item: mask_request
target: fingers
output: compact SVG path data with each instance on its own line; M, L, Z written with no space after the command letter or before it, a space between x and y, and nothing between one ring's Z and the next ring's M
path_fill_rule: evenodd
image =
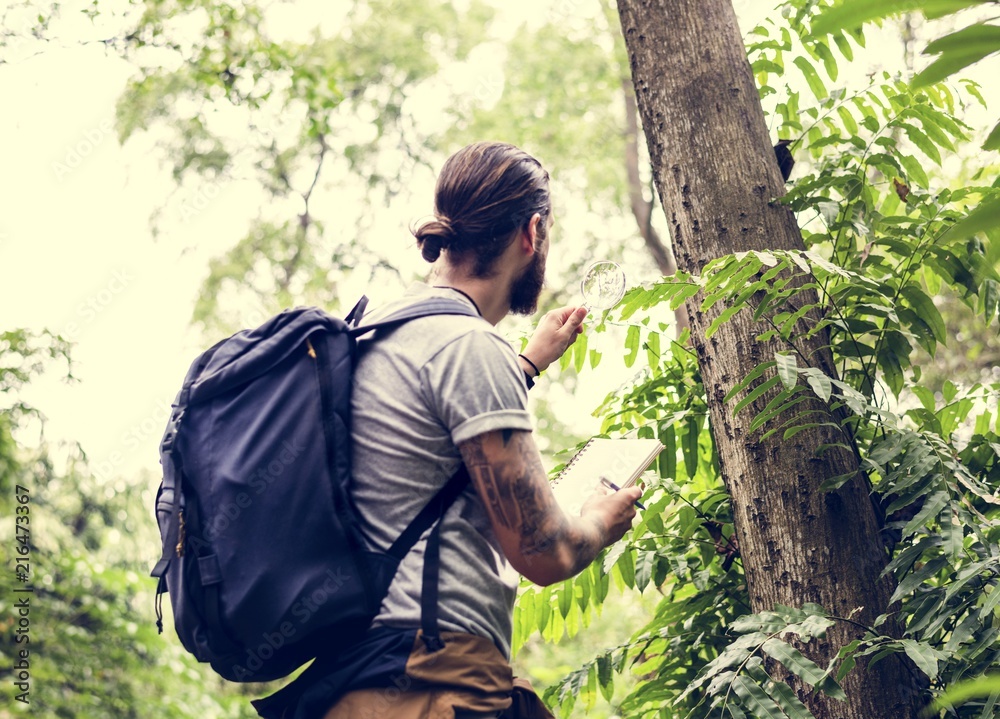
M584 307L567 307L554 311L557 312L556 318L560 325L556 332L565 337L571 343L583 330L583 322L587 315L587 309Z

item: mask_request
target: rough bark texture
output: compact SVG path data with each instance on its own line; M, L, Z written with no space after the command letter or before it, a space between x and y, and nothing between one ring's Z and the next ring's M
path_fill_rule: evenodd
M674 252L680 269L696 274L713 257L750 249L802 249L804 245L794 215L772 199L785 192L731 0L617 0L658 193L671 227ZM784 442L778 432L766 441L749 432L749 423L770 397L736 416L721 402L725 394L757 365L788 346L755 342L762 329L747 313L739 313L706 342L705 331L720 308L702 314L697 297L686 308L710 406L710 419L725 481L732 497L736 531L754 611L815 601L836 616L849 617L869 627L886 606L892 585L878 578L887 561L865 477L861 474L834 493L819 491L822 480L859 468L853 452L834 450L815 456L819 444L845 441L843 435L828 427L805 431ZM913 716L918 680L909 664L894 657L863 669L859 665L843 681L849 702L807 696L801 685L786 677L819 719L897 719ZM823 664L844 644L861 634L857 626L839 621L823 640L811 643L807 651ZM798 349L832 377L836 371L822 336L809 343L798 341ZM817 400L814 407L804 402L799 409L829 409Z
M651 223L655 199L645 200L639 168L639 152L638 147L639 133L638 112L631 80L623 78L622 87L625 105L626 127L626 145L625 160L631 210L645 244L662 276L670 276L676 273L677 267L674 256L669 244L664 243ZM687 315L681 307L675 313L678 333L688 328Z

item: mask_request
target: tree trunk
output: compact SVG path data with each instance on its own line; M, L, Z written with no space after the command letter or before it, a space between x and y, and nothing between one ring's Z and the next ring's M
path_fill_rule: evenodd
M678 268L696 274L712 258L744 250L805 249L796 219L786 207L770 201L785 192L731 0L617 0L658 193L670 225ZM818 445L845 441L835 428L824 427L803 431L784 442L778 432L765 441L748 429L751 421L771 397L767 395L735 417L721 399L754 368L788 346L754 340L763 329L746 312L737 314L706 342L705 331L721 307L702 313L698 297L685 305L710 407L710 418L724 479L731 496L737 536L754 612L815 601L832 614L870 627L887 606L893 585L879 576L888 561L866 480L852 451L833 449L817 457ZM809 696L799 681L779 671L819 719L898 719L913 716L918 694L915 670L898 655L864 668L859 664L842 682L849 702ZM811 642L807 651L823 666L845 644L863 633L848 621L838 621L823 640ZM797 348L830 376L835 376L835 367L822 332L809 341L797 340ZM818 489L824 479L853 471L857 476L832 493ZM818 399L798 408L830 410Z
M669 244L664 243L652 224L652 215L654 207L655 197L648 200L644 198L639 166L638 138L639 134L638 113L632 84L630 78L623 78L622 83L626 122L626 145L625 160L631 210L645 244L663 277L674 275L677 269L675 258ZM688 328L686 311L679 307L675 313L677 334Z

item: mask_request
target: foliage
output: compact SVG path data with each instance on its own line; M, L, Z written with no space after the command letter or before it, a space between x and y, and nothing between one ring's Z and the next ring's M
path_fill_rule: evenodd
M937 55L933 62L913 78L912 84L916 89L944 80L987 57L1000 52L1000 26L985 20L977 22L930 42L924 50L924 54ZM996 0L902 0L884 0L876 4L865 0L846 0L828 9L818 18L812 29L814 36L860 27L863 23L888 17L903 12L922 11L928 19L936 19L974 7L997 6ZM1000 121L989 134L983 145L983 149L1000 150ZM998 223L995 209L993 225Z
M246 716L246 700L230 692L206 691L206 673L174 642L158 635L150 618L153 598L148 575L148 552L158 541L149 513L151 478L143 475L138 483L101 480L91 472L79 447L50 446L45 440L30 448L17 439L27 425L43 415L21 398L21 390L52 365L65 365L64 376L71 377L68 344L49 332L5 331L0 342L0 395L5 400L0 416L0 520L8 540L4 550L5 570L0 577L0 665L1 695L6 707L20 706L14 697L22 692L15 683L15 666L26 649L30 677L27 709L33 717L184 718L192 716ZM17 599L28 596L30 609L27 641L14 642ZM27 546L27 572L23 583L15 577L14 547ZM29 586L31 593L14 593ZM16 516L21 529L15 534Z
M544 693L564 716L602 696L628 717L809 716L780 678L782 670L835 697L840 679L866 661L910 657L949 717L991 716L997 701L995 678L978 681L1000 658L997 483L1000 435L999 384L942 382L938 395L921 386L922 366L953 346L952 331L939 306L942 296L962 301L981 328L991 327L1000 304L997 184L944 188L934 169L968 140L969 128L959 119L965 103L979 95L974 83L916 85L886 73L853 95L836 87L839 69L866 41L860 29L813 32L817 2L797 0L784 4L782 18L751 30L746 46L774 132L790 139L804 170L783 201L798 215L808 250L721 257L698 274L639 286L563 359L580 372L602 360L595 338L610 330L624 332L625 363L639 372L598 409L603 433L657 435L667 448L646 484L646 510L631 534L573 580L547 588L525 587L515 612L515 647L539 640L558 643L594 625L613 591L657 602L643 628L592 657ZM468 58L490 15L476 3L455 7L404 0L355 3L335 33L319 29L310 40L274 37L266 11L255 4L219 5L203 0L150 0L124 46L142 69L118 107L123 139L158 127L167 139L163 150L182 189L226 184L247 176L262 189L268 205L235 249L213 265L196 316L210 326L225 326L220 298L245 284L266 307L315 299L350 267L393 263L330 231L339 207L324 215L312 195L336 171L388 195L404 191L406 174L439 148L412 120L410 98L429 85L446 60ZM816 666L802 649L839 618L816 606L782 607L752 615L697 365L684 336L671 339L672 311L688 300L757 316L762 334L783 340L788 348L757 368L725 400L745 412L746 397L776 391L778 397L754 421L755 431L790 437L811 421L800 407L817 396L835 406L845 445L858 451L883 508L904 638L886 637L877 623L826 667ZM29 480L39 529L36 562L45 641L36 656L39 686L56 687L37 708L39 716L247 716L246 696L212 681L173 641L151 634L147 547L157 545L150 524L136 520L150 499L127 482L108 484L92 476L78 450L60 471L48 449L27 450L14 437L19 418L34 412L14 398L0 417L0 507L7 518L12 484ZM542 146L601 214L625 198L617 101L624 64L603 4L586 29L569 31L566 16L516 36L505 69L508 84L494 114L471 113L445 141L491 129L518 142ZM0 391L13 398L43 355L63 356L57 339L5 333L0 349ZM797 349L796 340L812 333L828 334L839 374L828 377ZM255 130L250 139L229 134L221 117ZM400 147L409 159L402 167L385 161ZM867 2L875 13L899 6ZM942 61L954 51L943 42Z
M124 49L141 71L128 85L117 107L121 141L161 128L157 143L183 195L173 214L182 224L197 216L208 202L239 182L262 194L259 212L242 241L212 264L194 312L194 320L219 333L244 324L227 312L232 296L256 301L265 317L296 301L325 306L336 305L336 284L347 272L366 269L373 277L392 272L398 263L387 251L355 240L371 214L373 197L389 198L406 190L415 166L427 164L426 131L414 120L414 101L446 62L461 62L481 40L492 10L476 1L460 10L450 4L428 4L419 0L360 0L328 9L329 18L302 18L313 31L283 39L281 7L250 3L233 5L206 0L147 0ZM331 197L323 178L333 172L341 181Z
M599 655L545 694L566 716L576 701L588 704L596 693L613 694L615 672L628 668L641 677L620 702L620 712L630 717L809 716L807 708L780 680L776 667L835 697L842 690L835 684L862 661L892 661L891 654L906 654L921 673L928 700L964 677L977 677L1000 660L999 438L995 417L1000 383L944 384L938 396L921 386L917 351L933 359L951 338L934 298L952 294L970 309L982 329L993 325L998 311L997 228L991 218L1000 195L1000 182L940 190L928 164L938 165L968 139L969 129L957 116L977 87L966 81L960 91L940 83L917 87L885 72L873 76L868 87L852 94L834 88L840 63L866 42L860 29L817 38L808 31L816 3L785 3L782 22L753 28L746 43L764 105L777 133L808 158L807 170L782 200L800 219L806 252L747 253L715 259L696 276L683 275L634 288L608 321L628 324L625 362L649 361L631 389L602 406L607 432L638 430L660 436L667 447L647 494L649 508L625 545L602 560L617 582L641 590L650 583L664 594L656 616L627 643ZM735 414L769 391L775 398L752 420L752 432L789 438L815 422L806 402L818 398L831 405L843 446L858 453L884 513L884 533L897 586L891 610L906 629L901 640L880 633L886 614L823 668L794 649L837 620L816 605L748 615L732 534L727 497L718 474L710 434L702 432L705 397L693 359L682 343L665 341L667 314L685 301L724 308L709 334L738 313L749 313L760 325L759 337L782 341L787 348L753 370L725 398ZM562 635L557 612L539 616L538 599L583 601L587 591L574 580L539 592L516 611L523 641L534 621L547 639ZM802 350L798 340L818 334L827 338L839 371L828 377ZM982 694L951 711L951 716L990 716L996 699ZM688 631L690 640L673 645L667 638ZM824 489L836 488L849 477L830 477ZM690 591L708 601L685 607Z

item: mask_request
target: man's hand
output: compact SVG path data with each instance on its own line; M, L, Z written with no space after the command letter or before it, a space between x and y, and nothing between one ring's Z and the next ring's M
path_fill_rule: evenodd
M594 519L603 530L603 545L608 546L618 541L631 527L632 521L636 514L635 502L642 496L642 490L637 486L632 486L616 491L600 485L595 492L582 507L581 516L586 519Z
M568 306L550 311L543 316L523 353L537 368L539 372L543 371L553 362L560 358L583 331L583 322L587 314L587 308Z

